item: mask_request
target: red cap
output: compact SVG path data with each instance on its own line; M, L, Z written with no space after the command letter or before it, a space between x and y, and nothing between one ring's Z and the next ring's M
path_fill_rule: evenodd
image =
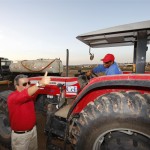
M105 62L114 61L115 59L114 55L112 54L106 54L104 58L100 60L102 60L105 64Z

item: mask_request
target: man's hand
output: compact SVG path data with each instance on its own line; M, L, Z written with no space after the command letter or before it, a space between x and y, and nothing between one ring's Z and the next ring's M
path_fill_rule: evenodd
M92 71L90 70L86 72L86 76L88 77L92 75Z
M50 77L47 76L48 72L46 71L44 75L40 81L39 82L40 86L44 86L48 85L50 81Z
M91 78L96 77L98 77L98 75L91 70L90 70L86 72L86 76ZM94 76L93 77L93 75L94 75Z
M40 81L39 80L39 85L42 87L44 87L50 83L50 77L47 76L48 72L47 74L47 70L44 75ZM28 88L28 93L31 97L34 93L35 95L35 93L38 89L36 85L34 86L32 86Z

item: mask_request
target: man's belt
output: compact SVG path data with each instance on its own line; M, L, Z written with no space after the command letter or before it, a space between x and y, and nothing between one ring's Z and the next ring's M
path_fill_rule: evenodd
M20 134L23 134L31 131L33 128L31 130L21 131L14 131L13 129L14 133Z

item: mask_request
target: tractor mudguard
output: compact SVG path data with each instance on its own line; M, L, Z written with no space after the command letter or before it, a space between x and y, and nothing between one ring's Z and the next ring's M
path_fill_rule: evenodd
M79 113L89 102L94 100L98 95L100 95L114 91L118 91L130 89L131 90L141 90L145 91L150 90L150 76L148 75L137 75L139 76L132 74L128 75L120 75L108 76L100 77L92 79L89 83L79 94L75 100L69 112L67 117L68 119L72 112L75 113ZM90 92L91 94L91 95L89 94Z

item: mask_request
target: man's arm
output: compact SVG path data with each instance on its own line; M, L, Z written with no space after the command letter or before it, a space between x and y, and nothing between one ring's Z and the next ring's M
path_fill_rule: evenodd
M44 87L44 86L49 84L50 80L50 77L47 76L47 72L46 70L45 74L39 82L40 86ZM39 88L39 87L35 85L28 88L28 95L31 96L36 93L36 92Z
M104 65L100 64L99 65L92 69L92 72L96 74L97 73L105 72L106 71L106 67L105 69Z

